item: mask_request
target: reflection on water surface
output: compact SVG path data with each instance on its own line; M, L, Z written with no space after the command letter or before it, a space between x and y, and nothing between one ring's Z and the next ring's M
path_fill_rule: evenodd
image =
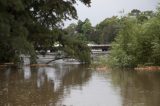
M136 72L131 70L129 71L117 70L113 71L99 72L95 70L89 70L88 66L80 65L76 65L58 64L51 67L41 67L39 68L23 67L23 69L13 69L7 68L9 69L0 70L0 106L158 106L160 103L159 99L160 97L160 72Z

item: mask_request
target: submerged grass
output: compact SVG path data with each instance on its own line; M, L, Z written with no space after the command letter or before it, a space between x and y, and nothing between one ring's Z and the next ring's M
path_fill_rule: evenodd
M91 68L93 68L97 70L98 71L107 71L109 68L107 64L107 55L102 55L104 56L98 56L95 58L94 59L91 64Z

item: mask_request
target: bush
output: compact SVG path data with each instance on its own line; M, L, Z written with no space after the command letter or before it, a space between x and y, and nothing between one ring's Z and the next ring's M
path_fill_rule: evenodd
M160 18L157 18L160 16L158 16L149 20L142 24L137 23L135 20L130 20L126 19L124 23L124 27L122 29L119 33L115 41L115 42L112 43L112 46L111 53L108 60L108 64L113 67L113 66L124 67L135 67L138 65L144 65L149 64L156 65L160 65Z

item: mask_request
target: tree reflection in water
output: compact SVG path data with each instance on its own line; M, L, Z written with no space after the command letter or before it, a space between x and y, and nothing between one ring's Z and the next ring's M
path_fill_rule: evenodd
M123 99L123 106L158 106L160 103L159 99L160 97L160 72L137 72L133 70L115 70L111 72L112 78L112 82L116 87L120 87L121 91L121 95Z
M30 105L37 106L47 106L52 105L50 106L55 106L56 102L61 98L63 98L64 92L64 88L67 87L74 86L78 85L81 86L88 81L91 76L91 71L87 70L87 68L83 65L68 65L60 64L62 65L57 65L53 67L46 67L36 68L24 67L23 70L7 69L9 70L2 70L0 74L0 105L3 106L7 105L16 106L20 105L25 106L32 106Z
M104 72L94 71L88 70L87 66L81 65L71 65L59 64L52 67L44 67L36 68L24 67L23 70L8 69L0 70L0 106L56 106L68 104L75 106L79 101L85 103L78 104L82 106L89 104L103 106L107 106L104 104L115 104L121 106L158 106L160 103L159 99L160 97L160 72L138 72L131 70L116 70Z

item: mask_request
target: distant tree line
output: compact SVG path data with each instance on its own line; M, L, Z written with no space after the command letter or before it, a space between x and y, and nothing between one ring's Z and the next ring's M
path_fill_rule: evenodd
M132 11L125 16L120 17L118 16L112 16L111 18L107 18L101 22L96 25L97 26L92 26L92 25L89 19L88 18L83 21L79 20L77 23L73 23L68 26L65 30L68 34L68 35L72 36L76 36L80 39L85 41L89 43L103 44L112 43L115 39L115 38L119 33L119 31L123 28L124 24L124 21L128 18L136 18L139 23L142 23L147 20L155 16L155 13L152 11L142 11L135 9L132 10Z
M84 21L79 20L76 25L73 23L68 26L65 30L68 34L68 35L72 36L76 36L80 39L85 41L89 43L90 41L90 43L103 44L110 43L115 40L114 39L118 32L120 28L120 19L116 16L114 16L110 18L107 18L98 24L97 24L94 28L91 24L90 20L88 18Z
M149 11L141 11L137 9L133 9L131 12L123 16L114 16L110 18L107 18L98 24L94 27L91 24L90 20L88 18L84 21L79 20L76 24L70 24L65 30L69 36L77 37L79 39L85 42L89 43L104 44L111 43L112 45L109 57L105 58L107 59L109 65L115 67L135 67L139 65L160 65L160 9L157 9L157 12Z

